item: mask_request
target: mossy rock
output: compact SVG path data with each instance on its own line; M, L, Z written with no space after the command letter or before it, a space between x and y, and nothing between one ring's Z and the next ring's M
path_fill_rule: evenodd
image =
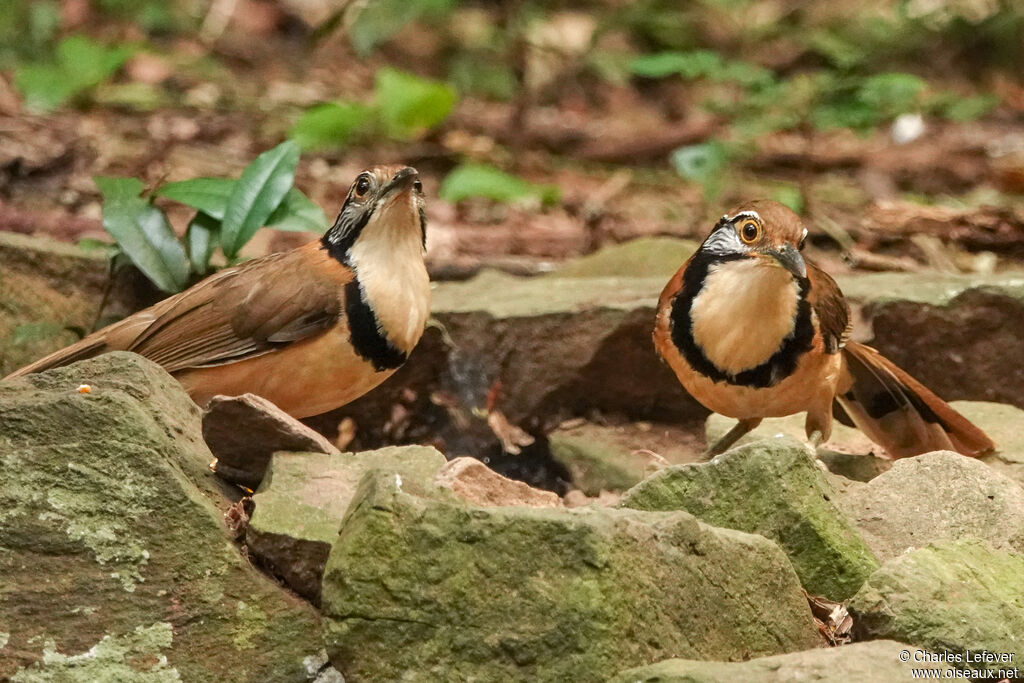
M0 622L6 632L0 674L19 680L165 680L178 675L185 680L307 680L303 660L321 650L318 619L312 609L254 570L227 539L221 513L210 499L219 489L207 467L212 457L200 438L200 413L179 384L158 366L134 354L114 353L56 370L0 383L0 577ZM102 652L109 667L100 671L89 657L85 652Z
M704 525L687 513L654 513L631 510L476 507L406 494L395 477L371 473L363 481L329 558L323 582L322 608L326 618L325 640L331 660L349 680L600 681L619 668L654 661L670 653L699 658L737 659L814 647L819 639L795 573L776 545L761 537ZM766 596L771 596L771 609L764 609Z
M900 653L915 651L913 647L890 640L881 640L830 648L822 648L754 659L744 662L726 662L671 659L625 671L610 679L609 683L729 683L734 681L746 683L776 683L792 681L813 681L819 683L848 683L852 681L880 682L910 680L910 668L922 668L922 663L902 662ZM938 670L940 676L950 667L946 663L927 664L927 668Z
M760 534L778 542L788 555L805 588L811 593L839 601L852 596L879 564L851 521L835 504L836 492L815 462L808 448L788 436L759 441L733 449L705 463L682 465L666 468L648 478L626 493L621 503L625 507L647 510L686 510L709 524Z
M851 602L849 608L854 621L855 636L859 639L891 638L936 651L957 654L961 660L953 664L960 669L1019 669L1024 657L1024 562L1024 556L1011 552L995 550L982 540L941 542L907 553L888 561L872 576ZM969 653L996 653L1012 656L1012 662L971 661Z
M246 530L246 542L251 552L298 593L315 602L319 601L322 573L331 547L337 537L343 518L363 476L370 470L378 470L400 476L407 487L426 492L433 488L433 479L446 462L445 456L433 448L422 446L394 446L367 452L334 454L281 452L273 455L262 484L253 497L254 510Z

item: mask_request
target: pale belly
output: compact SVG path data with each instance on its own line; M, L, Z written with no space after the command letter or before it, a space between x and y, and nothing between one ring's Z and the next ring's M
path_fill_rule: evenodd
M796 371L774 386L763 388L757 388L716 382L694 371L681 355L675 353L668 361L684 388L705 407L719 414L738 419L786 416L810 410L823 410L831 403L842 362L840 354L805 354L798 363Z
M320 336L291 344L283 349L247 360L220 366L183 371L175 375L198 405L204 406L215 394L233 396L250 393L266 398L294 417L307 417L323 413L351 402L377 386L393 374L395 370L378 371L368 362L355 353L348 340L348 330L343 326L338 326Z

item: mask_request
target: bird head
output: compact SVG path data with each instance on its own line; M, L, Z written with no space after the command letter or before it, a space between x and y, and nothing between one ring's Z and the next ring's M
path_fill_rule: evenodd
M806 278L806 264L800 253L807 235L807 231L798 215L778 202L767 200L758 200L743 204L728 213L723 215L701 247L702 251L714 257L731 259L740 258L758 259L758 263L767 267L781 267L798 279Z
M417 170L408 166L374 166L359 173L351 185L345 201L334 224L322 238L323 245L342 262L348 263L352 248L359 242L384 241L397 245L415 242L421 252L425 247L426 223L422 185Z

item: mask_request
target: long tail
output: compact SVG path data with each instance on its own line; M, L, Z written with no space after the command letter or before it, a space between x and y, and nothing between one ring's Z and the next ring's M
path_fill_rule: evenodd
M843 351L846 377L840 381L841 392L835 399L857 427L894 457L906 457L937 450L953 450L967 456L976 457L993 450L996 445L987 435L923 385L872 348L850 341Z

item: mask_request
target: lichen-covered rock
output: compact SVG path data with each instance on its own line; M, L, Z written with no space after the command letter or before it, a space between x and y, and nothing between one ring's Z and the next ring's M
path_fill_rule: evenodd
M838 647L816 649L737 662L702 661L682 659L672 659L624 671L611 679L608 683L729 683L733 682L754 683L780 683L792 681L813 681L821 683L848 683L852 681L879 682L910 680L912 668L922 668L922 663L904 662L900 659L901 651L914 652L914 647L888 640L879 640ZM940 674L951 667L943 662L926 665Z
M246 543L251 552L272 572L279 576L295 591L314 602L319 602L321 579L329 551L337 536L343 518L361 479L369 470L376 469L401 478L405 486L421 491L429 490L437 473L446 463L444 456L433 448L421 446L402 446L357 453L277 453L273 456L262 484L253 497L254 509L246 529Z
M0 618L6 646L0 652L0 676L24 680L85 680L67 675L69 668L90 673L87 680L136 680L126 670L161 681L179 674L183 680L306 680L303 658L320 650L317 616L304 604L252 569L226 539L220 513L199 487L213 494L218 486L208 467L211 455L200 437L199 411L177 382L156 365L133 354L115 353L52 371L0 383ZM90 385L88 394L78 391L81 384ZM99 659L110 666L98 673Z
M648 478L626 493L622 506L646 510L685 510L710 524L760 534L777 541L789 556L805 588L812 593L839 601L853 595L877 565L877 561L849 519L835 504L836 492L815 462L808 448L788 436L760 441L730 450L708 462L669 467Z
M868 481L892 467L892 460L875 454L885 452L860 431L834 421L831 439L818 450L817 457L832 473L856 481ZM801 442L806 442L805 413L779 418L767 418L756 428L739 440L734 447L781 435L789 436ZM717 414L711 414L704 425L707 443L711 445L736 424L736 420Z
M471 504L485 507L519 505L534 507L561 507L562 501L555 493L534 488L523 482L507 478L493 471L481 461L474 458L460 457L448 462L437 474L433 482L439 487L450 490L455 496Z
M819 640L795 573L776 545L758 536L706 526L687 513L653 513L630 510L479 507L407 494L393 477L370 473L362 482L329 558L323 585L322 608L326 618L325 640L331 660L350 681L403 680L408 681L469 680L598 681L624 666L638 665L673 653L691 657L737 659L814 647ZM766 596L771 596L771 609L764 609Z
M922 547L936 541L976 538L985 540L997 548L1024 552L1024 490L1012 480L981 462L950 451L941 451L896 461L892 469L864 485L850 487L837 500L859 527L865 540L879 559L886 560L897 556L909 549Z
M47 354L74 342L91 329L96 320L101 302L105 301L103 322L116 319L152 303L152 285L133 268L123 269L111 277L108 273L107 257L101 252L88 252L73 245L48 239L0 231L0 369L0 378Z
M206 407L202 422L204 440L217 459L214 468L217 474L229 481L254 489L260 484L273 453L282 451L338 454L339 450L324 437L285 412L270 401L259 396L247 393L241 396L214 396Z
M700 455L695 447L687 448L682 439L670 445L653 433L632 429L627 431L617 427L584 423L556 429L548 435L549 448L553 459L567 469L572 479L572 485L588 496L598 496L603 491L624 492L669 462L691 461Z
M888 561L871 576L849 605L856 639L890 638L939 652L957 653L966 661L969 653L991 652L1012 655L1012 663L963 661L954 664L960 669L1007 669L1020 666L1024 656L1024 557L1014 553L995 550L982 541L945 541L907 553Z

